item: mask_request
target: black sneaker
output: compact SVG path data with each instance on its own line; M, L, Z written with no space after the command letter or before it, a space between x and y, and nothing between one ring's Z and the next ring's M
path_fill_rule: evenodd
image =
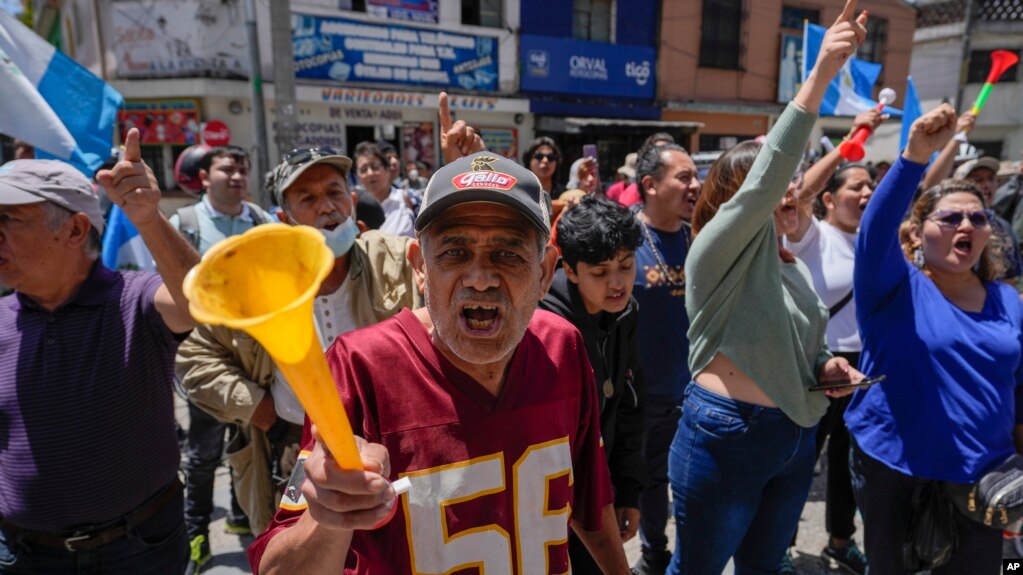
M671 561L672 554L666 550L659 553L651 551L644 550L640 559L632 568L633 575L664 575L667 568Z
M867 565L866 557L854 542L850 542L848 546L843 548L834 547L830 542L822 551L822 558L826 561L837 565L853 575L864 575Z
M200 573L204 567L212 558L207 535L201 534L193 538L190 542L190 557L188 565L185 572L186 575L196 575Z
M228 534L241 535L252 535L252 530L248 518L244 516L238 519L233 519L229 517L225 519L224 532Z

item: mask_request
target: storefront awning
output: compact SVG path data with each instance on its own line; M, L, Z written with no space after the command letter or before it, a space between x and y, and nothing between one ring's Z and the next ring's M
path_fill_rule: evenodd
M581 133L604 129L611 129L616 131L629 130L676 130L685 133L695 132L704 126L703 122L681 121L638 120L606 118L559 117L545 116L537 117L536 131L543 131L565 133Z

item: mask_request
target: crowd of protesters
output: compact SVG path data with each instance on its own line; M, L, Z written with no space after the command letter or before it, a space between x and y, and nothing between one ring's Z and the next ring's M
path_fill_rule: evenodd
M141 157L138 130L128 131L122 157L89 180L62 161L32 159L30 146L0 169L0 283L14 290L0 302L0 467L0 573L201 573L217 550L209 545L214 473L225 457L233 475L228 530L257 536L247 553L255 573L513 573L718 574L733 560L736 573L796 573L790 553L818 460L826 446L826 544L820 556L854 574L910 573L904 548L918 528L921 494L938 483L968 488L1023 448L1023 305L1015 283L1021 274L1023 166L998 187L998 160L983 155L956 165L955 132L969 130L976 118L942 105L915 121L899 158L882 166L845 162L837 149L810 163L806 149L825 89L866 36L867 16L851 2L826 35L813 71L765 137L740 143L716 160L703 180L690 154L667 133L654 133L618 168L619 182L602 187L595 157L565 158L553 138L537 138L519 160L489 152L473 126L451 119L441 94L441 168L407 161L387 142L361 142L350 153L323 147L297 149L284 155L263 181L275 205L270 211L248 201L250 158L240 147L213 147L196 164L203 195L168 218L159 211L160 185ZM364 470L341 469L268 351L246 332L194 322L181 285L200 257L226 238L272 223L317 228L335 260L314 298L315 353L323 352L357 439ZM934 574L999 573L1005 525L984 524L950 506L957 544L931 569ZM110 270L98 258L105 222L96 188L138 228L159 273ZM187 398L189 419L183 447L175 433L173 389ZM885 121L878 111L856 116L848 133ZM622 544L639 535L642 556L628 566ZM863 550L855 543L857 511L863 519ZM400 495L391 484L401 477L412 487Z

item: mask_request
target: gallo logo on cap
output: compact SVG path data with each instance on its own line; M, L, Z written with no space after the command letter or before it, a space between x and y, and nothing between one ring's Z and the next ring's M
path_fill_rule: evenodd
M510 190L517 184L517 179L510 175L499 172L491 171L475 171L460 174L451 180L453 184L458 190L471 189L492 189L506 191Z

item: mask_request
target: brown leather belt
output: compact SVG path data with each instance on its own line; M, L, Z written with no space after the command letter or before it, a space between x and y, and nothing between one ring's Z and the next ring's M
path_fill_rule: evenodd
M183 487L179 479L174 479L164 489L124 517L106 526L100 526L91 531L85 530L78 530L65 534L36 531L22 528L4 519L0 519L0 525L3 529L23 538L27 543L65 549L69 552L89 551L126 537L140 524L151 518L169 503L182 491Z

